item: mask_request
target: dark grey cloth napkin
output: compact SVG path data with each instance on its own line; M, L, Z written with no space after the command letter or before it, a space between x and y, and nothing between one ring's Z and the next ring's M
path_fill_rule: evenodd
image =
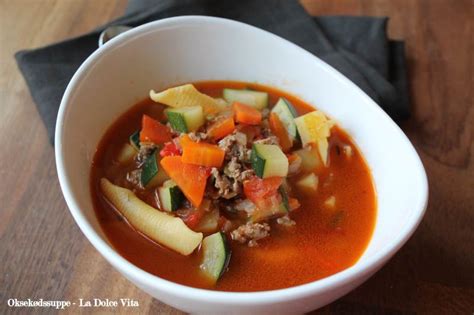
M53 143L56 118L61 98L68 83L79 66L97 47L98 38L101 31L111 25L121 25L136 26L159 19L180 15L203 15L223 17L244 22L269 31L287 39L311 52L334 67L345 75L369 95L396 121L407 118L409 114L409 103L403 42L389 40L386 33L387 17L360 17L338 16L310 17L298 2L291 0L271 0L263 1L245 0L233 1L211 0L131 0L124 16L81 36L41 48L16 52L15 57L46 127L52 144Z

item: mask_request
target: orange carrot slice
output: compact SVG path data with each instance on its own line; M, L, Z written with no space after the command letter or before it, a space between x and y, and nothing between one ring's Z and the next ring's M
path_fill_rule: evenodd
M186 133L179 138L179 143L182 149L188 145L191 144L195 143Z
M161 144L172 140L172 136L170 130L164 125L147 115L143 115L142 120L142 128L140 132L140 142L152 142L156 144Z
M204 193L206 187L207 179L210 174L210 168L186 163L183 162L181 156L167 156L162 159L160 163L163 168L170 178L174 180L186 197L195 207L199 207L203 199Z
M216 145L201 142L199 143L193 143L195 142L186 144L183 148L182 162L197 165L212 167L221 167L224 161L225 151L221 149Z
M237 122L252 125L258 125L261 123L262 117L261 112L258 110L252 107L238 102L234 102L233 104L233 108L235 116L235 119Z
M281 147L283 152L287 152L293 145L293 144L286 129L276 113L271 113L269 119L269 123L270 129L274 135L278 137L280 146Z
M227 117L225 118L217 121L212 124L208 129L208 135L212 138L216 140L219 140L223 138L234 131L235 127L234 118L232 117Z

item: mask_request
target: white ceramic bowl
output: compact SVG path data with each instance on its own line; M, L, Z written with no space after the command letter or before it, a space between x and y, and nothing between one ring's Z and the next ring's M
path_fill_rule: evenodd
M184 311L196 313L269 313L302 313L318 308L342 296L359 285L379 269L407 240L414 231L422 218L427 204L428 190L426 174L417 153L401 130L366 94L334 69L311 54L289 42L272 34L248 25L225 19L197 16L188 16L165 19L138 27L115 38L93 53L78 70L69 84L61 102L55 135L57 168L62 191L73 216L82 231L97 250L120 272L133 283L157 299ZM364 254L355 265L332 276L307 284L285 289L251 293L230 293L197 289L173 283L145 272L120 256L110 244L100 227L92 206L89 183L91 161L99 141L108 127L133 104L146 97L151 88L159 90L170 85L200 80L234 80L256 82L277 87L296 95L325 112L349 132L368 161L377 190L378 212L374 234Z

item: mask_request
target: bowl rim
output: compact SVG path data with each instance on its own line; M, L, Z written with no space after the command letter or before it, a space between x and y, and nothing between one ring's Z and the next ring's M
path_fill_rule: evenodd
M426 211L428 200L428 180L421 160L412 144L400 128L370 97L351 81L331 66L299 46L277 35L253 26L240 22L223 18L195 15L166 18L141 25L117 36L95 51L84 61L75 73L68 85L61 101L57 119L55 134L55 154L57 171L61 189L69 209L76 222L85 236L104 258L122 273L137 279L148 287L154 288L179 296L194 300L211 300L216 304L243 304L254 305L272 302L291 300L323 292L329 288L339 287L365 275L369 275L378 268L404 245L417 228ZM344 84L355 90L365 101L371 110L377 111L396 131L401 140L408 146L417 163L422 195L418 204L412 206L415 210L412 215L406 218L406 222L399 234L375 253L362 262L358 261L350 267L330 276L311 282L287 288L271 290L250 292L235 292L219 291L196 288L176 283L159 277L149 273L130 262L123 257L97 233L82 212L69 186L69 180L63 155L63 133L65 129L64 122L74 89L99 58L107 54L110 49L124 44L136 36L155 31L157 29L178 26L184 24L191 25L210 24L242 29L244 31L255 32L284 42L301 53L311 56L317 64Z

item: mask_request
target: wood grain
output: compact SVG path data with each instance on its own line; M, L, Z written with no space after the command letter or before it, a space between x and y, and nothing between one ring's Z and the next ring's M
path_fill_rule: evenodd
M395 257L370 280L346 296L316 312L325 314L348 313L371 313L471 314L474 310L474 156L473 57L473 39L474 3L470 0L447 1L443 0L366 0L304 0L303 5L312 15L366 15L389 16L388 32L392 38L405 40L410 82L413 116L401 126L419 152L428 174L430 186L430 202L425 218L416 233ZM0 144L0 248L0 314L13 312L6 305L7 298L79 299L128 297L139 301L140 306L135 313L181 313L149 297L118 274L96 251L82 235L68 211L58 185L53 149L48 142L45 129L13 58L13 53L21 49L37 47L86 32L122 14L126 0L41 0L0 0ZM78 308L71 308L68 313L79 313ZM109 311L128 311L132 309L114 309ZM35 309L35 313L52 311Z

